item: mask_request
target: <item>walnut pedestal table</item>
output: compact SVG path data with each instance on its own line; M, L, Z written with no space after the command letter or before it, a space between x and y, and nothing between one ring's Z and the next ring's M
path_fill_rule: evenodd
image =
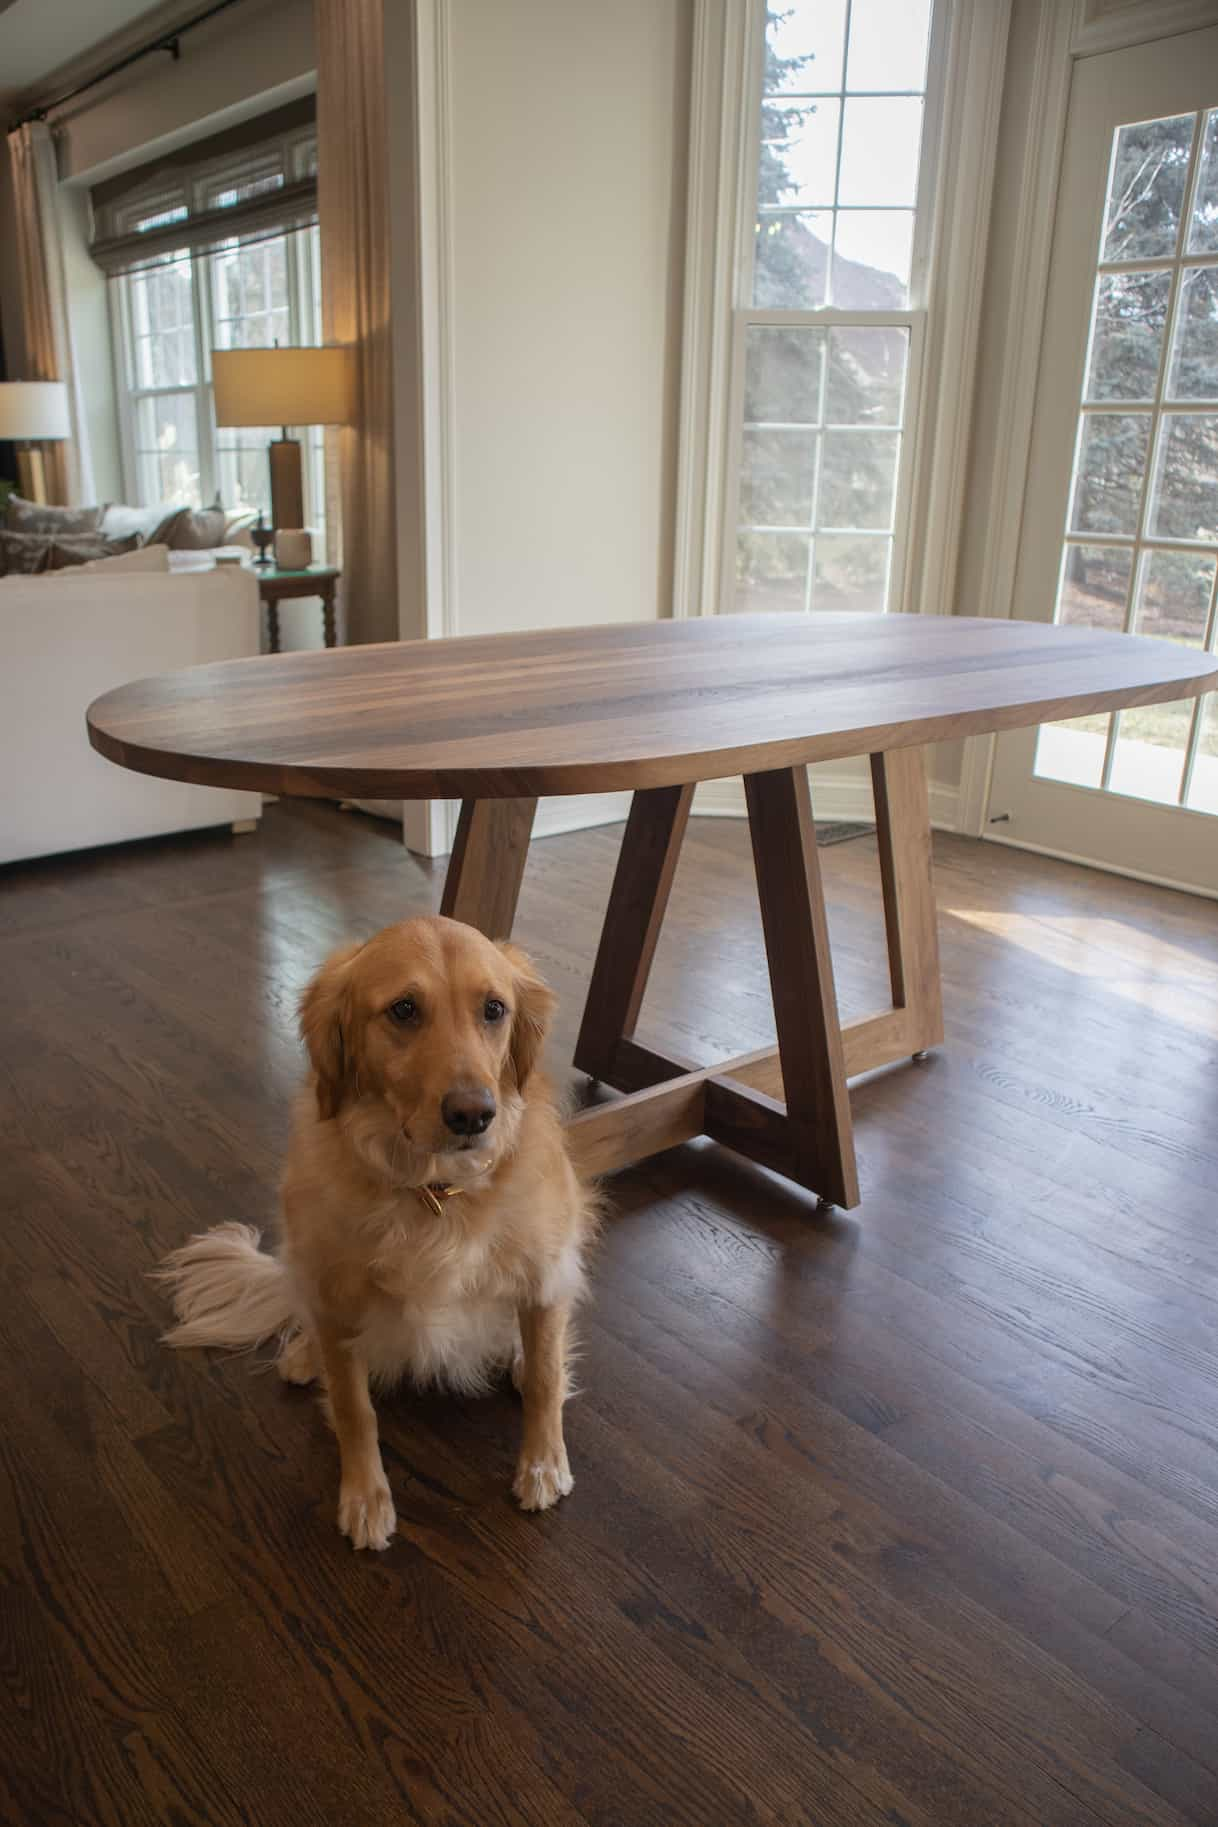
M634 795L575 1053L576 1066L624 1095L574 1116L571 1142L589 1170L608 1173L703 1133L843 1207L859 1203L848 1086L850 1077L935 1047L944 1038L923 749L927 743L1196 694L1218 685L1218 658L1162 641L1042 624L941 617L777 614L736 616L349 648L224 662L129 684L98 699L88 711L90 742L104 756L134 770L189 782L316 797L459 798L463 804L441 908L498 938L510 934L538 796L632 790ZM776 1020L777 1046L705 1069L649 1050L633 1038L696 782L743 774ZM872 759L892 1006L843 1028L839 1022L806 764L866 754Z

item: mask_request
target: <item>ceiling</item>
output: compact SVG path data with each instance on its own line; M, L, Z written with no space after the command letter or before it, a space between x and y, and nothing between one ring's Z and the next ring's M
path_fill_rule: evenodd
M116 35L124 34L135 22L148 15L165 13L164 0L0 0L0 101L61 85L48 83L48 79Z

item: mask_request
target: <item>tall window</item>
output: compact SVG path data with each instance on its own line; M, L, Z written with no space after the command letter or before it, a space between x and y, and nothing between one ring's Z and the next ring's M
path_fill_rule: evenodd
M229 510L269 508L268 444L281 428L228 428L215 425L210 366L210 350L316 343L321 340L319 233L315 224L294 231L222 241L201 255L182 249L114 280L118 367L125 381L124 450L128 492L141 504L176 502L198 506L218 497ZM283 187L294 175L315 170L315 145L308 135L271 154L259 153L192 179L192 201L197 211L214 211ZM111 225L120 236L163 230L191 214L187 206L153 194L127 203ZM308 524L324 533L323 433L319 427L299 430L304 447Z
M1156 636L1186 647L1218 649L1218 109L1123 125L1115 133L1095 280L1089 344L1056 609L1057 622ZM1038 737L1035 772L1045 778L1218 813L1218 713L1210 696L1044 725Z
M897 600L908 464L910 383L923 321L920 275L927 212L919 206L932 0L794 0L768 11L762 64L754 244L736 317L738 463L733 559L736 609L887 609Z

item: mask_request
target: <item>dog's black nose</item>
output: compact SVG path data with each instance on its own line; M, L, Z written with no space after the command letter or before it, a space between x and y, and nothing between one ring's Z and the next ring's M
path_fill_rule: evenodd
M441 1112L445 1124L455 1134L461 1136L474 1136L483 1134L496 1116L495 1098L487 1088L475 1088L470 1090L451 1091L442 1099Z

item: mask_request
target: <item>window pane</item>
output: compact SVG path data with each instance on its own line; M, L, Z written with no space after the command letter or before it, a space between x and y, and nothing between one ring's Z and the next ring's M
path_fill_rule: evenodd
M1134 633L1170 640L1194 647L1203 645L1215 570L1215 558L1209 554L1155 550L1143 554L1133 628Z
M850 90L896 89L921 91L925 82L931 6L929 0L853 0L850 16L850 36L846 83Z
M1133 558L1131 549L1096 545L1068 545L1065 550L1055 619L1058 623L1119 633L1124 629ZM1101 786L1111 717L1106 713L1095 713L1043 726L1037 737L1034 771L1037 776L1093 789Z
M1124 126L1117 131L1107 200L1102 258L1107 261L1171 256L1175 251L1191 149L1195 116L1190 114Z
M1211 692L1204 697L1198 747L1186 802L1191 809L1218 814L1218 693Z
M846 11L846 0L799 0L767 14L764 89L765 94L793 93L841 89Z
M835 99L810 102L767 102L762 109L762 146L759 179L759 203L819 208L832 206L835 193L840 105Z
M1188 246L1190 252L1218 252L1218 110L1213 110L1207 116L1204 127L1201 166L1190 229Z
M829 330L825 418L829 424L860 426L873 423L900 426L902 414L908 333L904 328L843 327Z
M1151 528L1152 536L1218 542L1218 414L1162 414L1157 470L1152 491Z
M1110 778L1110 790L1137 798L1170 805L1178 803L1182 781L1184 758L1196 700L1191 698L1166 704L1145 705L1117 713L1117 735Z
M816 475L817 438L813 431L745 429L743 441L740 487L740 520L743 525L766 527L810 527Z
M230 511L261 510L270 511L270 490L268 445L279 433L279 428L225 427L217 431L216 470L217 487L224 506Z
M762 215L756 227L753 302L757 307L813 309L824 306L826 299L832 215L792 214Z
M1055 620L1060 624L1120 632L1124 631L1133 556L1130 548L1089 545L1068 545L1065 552Z
M1182 276L1180 301L1177 308L1175 340L1167 390L1169 398L1181 400L1218 400L1218 267L1185 269Z
M920 98L847 98L844 110L840 179L837 200L841 206L911 207L916 199L923 106Z
M899 433L889 432L851 431L831 430L823 435L822 465L816 527L834 529L891 529L894 500Z
M819 421L825 332L800 328L765 328L753 326L747 331L744 412L746 422L815 423Z
M136 444L138 465L146 506L161 501L198 505L200 501L199 451L194 394L172 394L165 396L141 399L136 406Z
M804 611L806 604L810 540L808 536L743 532L738 535L735 609L742 611Z
M1097 285L1089 367L1085 397L1097 401L1137 401L1154 399L1172 277L1168 272L1102 275Z
M1077 532L1114 533L1133 536L1137 530L1141 486L1148 455L1151 414L1083 414L1070 528Z
M838 308L857 310L897 310L907 304L914 222L914 211L849 210L837 212L834 228L835 237L831 302Z
M812 607L818 610L846 610L864 613L881 613L886 609L888 580L892 542L888 537L849 538L833 535L818 535L814 542L814 565Z

